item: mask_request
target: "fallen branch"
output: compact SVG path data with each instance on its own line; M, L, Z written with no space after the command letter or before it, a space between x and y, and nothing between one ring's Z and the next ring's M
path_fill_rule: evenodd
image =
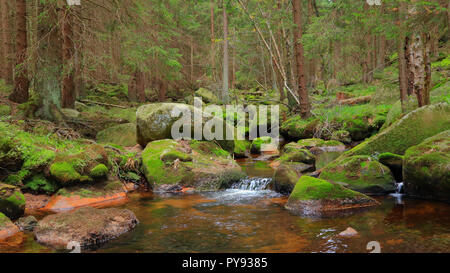
M83 99L84 100L77 100L80 102L90 104L95 104L103 106L114 107L119 108L126 109L128 108L124 106L111 104L99 102L87 100Z
M348 99L339 101L339 104L344 105L351 105L362 104L369 103L371 101L372 97L373 96L370 95L366 96L360 97Z

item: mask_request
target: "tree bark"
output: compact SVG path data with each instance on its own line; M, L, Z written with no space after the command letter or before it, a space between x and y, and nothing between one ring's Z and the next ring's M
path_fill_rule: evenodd
M11 29L9 24L9 20L10 16L9 17L10 8L7 0L0 0L0 4L1 4L0 8L2 36L2 49L3 55L2 53L3 58L2 63L2 77L7 83L11 84L13 81L13 70L11 56L12 52L11 47Z
M74 75L74 53L73 30L73 25L74 21L71 7L67 5L61 11L62 29L62 33L63 41L62 45L63 59L63 63L64 71L63 69L62 96L61 95L62 102L62 108L75 108L75 104L76 96L75 92Z
M293 12L294 22L296 25L294 32L295 48L297 67L298 88L298 92L300 103L301 117L306 118L310 116L310 107L308 95L306 85L306 81L304 73L304 59L303 46L301 42L302 32L302 9L300 0L293 0Z
M39 93L39 109L36 114L40 117L51 120L58 121L57 110L61 108L61 80L60 78L62 65L61 38L61 33L58 27L59 23L58 21L57 4L52 2L51 4L40 4L40 15L46 14L39 21L39 27L38 38L39 40L37 65L38 69L35 77L36 89ZM48 12L43 12L45 8Z
M85 96L85 92L86 92L84 84L83 75L83 68L82 64L83 56L83 45L82 38L83 40L82 16L81 12L82 12L81 6L73 6L74 16L73 34L74 48L74 79L75 91L76 97L81 97Z
M29 97L29 84L26 61L27 57L27 22L26 15L27 17L26 6L26 0L16 0L16 24L17 28L16 45L16 67L15 84L14 89L12 93L9 97L10 100L19 103L23 103L28 101Z
M212 78L214 82L215 80L215 66L216 68L215 59L215 30L214 11L214 0L211 0L210 7L210 16L211 38L211 68Z
M405 50L405 46L406 40L405 33L403 25L405 17L405 11L404 4L400 2L399 5L398 14L399 30L398 51L399 65L398 63L399 75L399 79L400 97L402 108L402 112L406 112L406 104L408 96L407 87L406 57Z
M229 60L228 43L229 45L228 36L228 22L226 6L225 0L223 3L223 28L224 36L223 57L223 79L222 100L224 104L228 103L229 83Z

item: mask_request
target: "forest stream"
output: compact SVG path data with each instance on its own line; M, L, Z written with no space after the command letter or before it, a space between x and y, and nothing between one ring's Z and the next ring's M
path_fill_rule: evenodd
M397 194L376 198L382 205L348 217L328 218L311 218L292 215L284 206L288 198L268 189L273 172L266 161L260 161L257 157L238 161L248 177L225 191L189 194L170 194L160 195L136 192L128 195L128 202L117 207L133 210L140 222L136 229L90 252L157 252L181 253L186 252L224 252L228 253L255 252L369 252L373 249L367 247L368 243L374 241L380 244L381 252L448 252L450 241L450 206L444 203L405 198ZM25 233L26 240L18 247L0 247L0 252L54 252L55 250L38 244L33 238L32 233ZM345 237L338 235L350 226L357 231L358 235L350 237ZM326 161L332 160L336 155L323 155Z

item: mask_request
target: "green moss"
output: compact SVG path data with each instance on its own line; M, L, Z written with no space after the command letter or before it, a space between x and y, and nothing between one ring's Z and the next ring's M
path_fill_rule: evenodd
M245 156L245 154L247 150L250 146L251 145L249 141L243 140L235 140L235 144L233 153L234 153L235 156L241 157Z
M0 105L0 118L6 116L7 116L11 114L11 110L10 106L6 105Z
M449 171L450 165L450 129L435 136L428 138L420 144L409 148L406 152L404 158L404 165L403 174L405 182L405 187L408 194L425 198L429 198L449 202L450 200L450 175Z
M177 150L166 150L168 151L164 151L161 155L160 158L163 162L167 162L172 163L177 159L183 162L187 162L192 161L192 156L188 154L181 152Z
M12 224L11 220L5 215L4 214L0 212L0 229L6 226L7 225L8 225Z
M334 184L324 180L311 177L307 176L302 176L294 188L289 198L289 199L306 201L307 200L330 200L337 199L354 198L358 196L365 196L362 194L346 188L340 185Z
M106 185L104 189L107 191L112 191L123 190L123 186L121 182L119 181L113 181L115 182L111 182Z
M25 183L24 189L29 190L36 193L41 193L50 194L55 193L58 189L58 187L56 183L52 181L48 180L42 175L36 175L29 181Z
M128 123L126 124L122 124L111 127L99 132L96 137L97 141L100 143L111 143L116 144L127 147L135 146L137 144L136 135L136 124L132 123Z
M98 165L91 169L90 173L90 177L94 178L95 179L102 178L107 176L109 172L109 170L107 166L103 164L98 164Z
M166 163L161 160L161 155L170 151L175 152L178 145L178 143L172 140L160 140L156 141L150 142L142 153L143 167L143 171L149 182L157 184L173 184L181 182L186 174L182 172L185 171L183 167L175 170L166 169Z
M309 138L313 137L314 133L320 122L320 120L316 119L303 119L299 116L296 115L288 119L280 125L280 133L287 138L290 139L296 140L305 138Z
M316 138L311 138L307 139L302 139L297 142L301 147L308 148L319 146L323 145L325 142L324 140Z
M289 148L288 151L290 152L284 152L282 156L276 160L283 163L292 162L299 162L309 164L314 164L315 160L315 157L309 150L305 149L295 149Z
M375 153L380 153L389 152L401 155L410 147L418 144L427 138L446 130L450 129L450 106L445 103L423 107L408 114L404 117L385 130L362 143L346 153L342 156L361 155L371 155Z
M383 164L388 166L391 165L397 165L401 166L404 158L403 156L387 152L388 153L383 153L378 156L378 161Z
M261 153L262 151L262 145L265 144L270 144L272 141L271 137L261 137L253 140L251 147L251 152L256 154L257 153Z
M345 183L350 188L357 191L374 194L390 192L394 190L394 179L391 172L387 167L367 156L354 156L340 160L337 160L329 164L323 169L319 178L334 182Z
M334 140L345 143L350 143L351 141L351 137L349 132L345 130L339 130L332 133L331 140Z
M63 184L67 184L75 182L78 182L81 178L82 176L78 173L74 167L74 165L68 162L55 162L57 163L53 163L50 167L50 174L56 179Z
M23 215L25 208L25 198L19 189L13 186L0 183L0 211L6 215L11 218L17 218Z

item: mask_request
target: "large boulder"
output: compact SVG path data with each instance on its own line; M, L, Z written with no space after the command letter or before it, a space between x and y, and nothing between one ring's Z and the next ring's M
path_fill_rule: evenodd
M25 208L25 198L19 188L6 184L0 183L0 212L4 214L10 218L14 219L18 218L24 214Z
M438 200L450 202L450 129L437 135L427 139L420 144L412 147L407 150L404 159L404 164L403 173L405 184L405 190L408 195L416 196L422 198Z
M320 123L320 119L303 119L297 115L288 119L280 125L280 133L287 139L292 140L296 140L313 137L316 129Z
M0 211L0 242L9 238L15 235L20 231L18 227L12 223L12 221L6 216L2 213Z
M302 176L292 192L285 207L290 211L301 216L320 217L326 217L339 216L353 213L356 211L373 206L380 205L377 201L363 194L346 188L340 185L323 180L307 176Z
M102 145L90 145L85 147L83 151L75 154L69 155L58 154L52 163L49 168L50 175L60 186L64 187L82 183L91 183L97 180L99 180L105 177L109 171L107 166L109 165L107 152Z
M108 209L98 209L87 207L70 212L50 215L39 221L34 231L35 238L40 243L54 247L59 249L66 248L69 243L74 242L79 244L81 248L89 248L101 245L135 228L138 223L138 221L134 213L128 210L112 208Z
M96 135L97 142L102 143L111 143L127 147L131 147L137 145L136 134L136 124L132 123L125 123L127 124L122 124L111 127L101 131Z
M213 142L197 141L176 141L167 139L150 142L146 147L142 154L143 172L155 191L162 188L167 188L163 186L168 184L207 190L217 190L224 187L233 181L238 180L243 176L236 178L236 174L241 174L240 166L232 159L231 155Z
M200 88L195 92L195 96L200 97L201 97L203 102L207 103L218 104L220 103L220 100L216 94L209 90L205 88Z
M347 187L353 190L368 194L376 195L389 193L395 191L395 180L389 168L374 160L368 156L354 156L334 161L323 168L319 178L338 183Z
M344 154L343 157L355 155L371 155L377 153L383 153L388 152L403 155L409 147L419 144L427 138L435 135L439 133L450 129L450 105L447 103L441 103L420 108L411 112L385 130L367 140Z
M226 129L235 129L227 127L228 125L225 120L219 118L208 114L197 108L190 105L174 103L157 103L155 104L150 104L139 107L136 113L137 121L137 141L143 148L150 142L157 140L172 139L172 126L183 116L176 117L172 117L172 113L175 109L179 109L181 112L189 110L191 113L191 137L194 138L194 117L197 115L203 115L202 124L202 130L205 124L213 119L218 119L217 122L223 124L223 128L224 136L221 138L226 139L225 136ZM221 147L230 152L234 151L234 140L216 140L221 146Z

